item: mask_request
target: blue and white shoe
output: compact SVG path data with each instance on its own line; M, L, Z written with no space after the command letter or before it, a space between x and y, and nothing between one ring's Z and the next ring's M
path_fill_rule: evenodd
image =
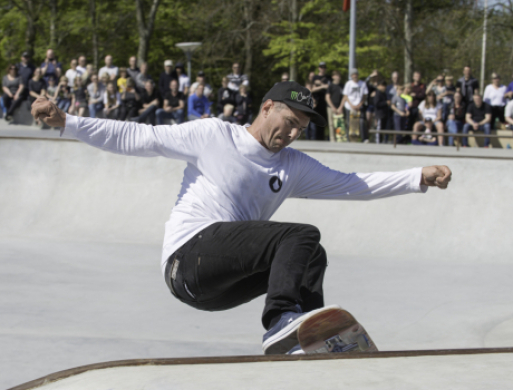
M296 345L296 346L291 349L291 350L287 352L287 355L292 355L305 354L305 352L304 352L299 344Z
M335 305L325 307L305 313L302 313L298 304L298 307L299 312L288 312L282 313L280 320L270 329L264 334L262 347L264 354L285 354L298 344L297 334L297 330L301 323L313 315L325 310L331 309L339 306Z

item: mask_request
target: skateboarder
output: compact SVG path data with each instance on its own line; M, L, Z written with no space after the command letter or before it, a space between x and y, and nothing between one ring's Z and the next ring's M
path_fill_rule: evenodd
M263 294L267 294L262 320L265 330L263 348L266 353L283 353L297 344L296 331L301 322L324 305L322 284L327 263L326 252L320 244L320 232L316 227L306 224L273 222L268 220L288 197L303 198L352 200L367 200L427 191L427 185L446 189L452 173L446 166L435 166L385 173L346 174L329 168L303 153L288 147L307 126L310 120L321 126L326 126L324 118L314 111L310 91L295 82L281 82L273 86L264 97L257 117L251 126L245 127L211 118L170 126L156 126L102 119L82 118L65 114L49 101L41 97L32 105L32 115L51 126L62 127L64 134L106 151L133 156L161 156L183 160L187 163L180 193L165 230L162 260L162 271L171 293L179 300L197 309L209 311L226 310L250 301Z

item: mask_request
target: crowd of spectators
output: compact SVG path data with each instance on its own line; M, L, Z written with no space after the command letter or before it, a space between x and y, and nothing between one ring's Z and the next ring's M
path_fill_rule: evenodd
M248 77L241 72L240 64L234 62L231 73L223 78L222 86L216 95L207 80L204 72L199 70L193 83L184 71L184 65L179 62L174 65L172 60L164 60L164 68L157 79L150 74L146 62L138 66L136 56L130 57L127 67L116 66L111 55L106 55L103 66L97 72L84 55L71 60L68 69L64 72L63 65L57 59L53 50L48 49L45 60L38 66L33 66L28 52L24 52L19 63L10 65L2 81L3 93L0 101L4 120L12 121L14 112L25 102L30 105L39 97L45 97L52 101L65 112L79 116L100 117L159 125L171 121L177 123L215 116L231 122L243 125L252 121L252 97L249 87ZM213 107L213 99L217 96L217 104Z

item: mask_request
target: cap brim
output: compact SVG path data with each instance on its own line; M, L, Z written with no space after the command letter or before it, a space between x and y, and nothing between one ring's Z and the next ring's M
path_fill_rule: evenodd
M311 121L315 124L321 127L326 127L327 123L324 117L323 117L317 112L313 109L300 103L288 100L284 100L283 103L290 107L306 113L309 116Z

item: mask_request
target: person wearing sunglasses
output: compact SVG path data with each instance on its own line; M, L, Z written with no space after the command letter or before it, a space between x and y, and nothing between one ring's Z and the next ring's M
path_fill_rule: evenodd
M19 106L23 100L23 94L24 86L22 80L20 76L18 76L18 71L15 65L12 64L7 67L7 74L3 77L2 82L3 95L2 98L3 99L4 115L5 120L10 121L12 120L12 116L14 112Z
M497 117L500 123L505 123L504 110L506 103L505 95L506 91L506 87L500 83L500 75L494 72L492 75L492 83L488 85L485 89L483 97L484 102L491 106L492 115L491 118L491 127L493 131L494 127L495 129Z

